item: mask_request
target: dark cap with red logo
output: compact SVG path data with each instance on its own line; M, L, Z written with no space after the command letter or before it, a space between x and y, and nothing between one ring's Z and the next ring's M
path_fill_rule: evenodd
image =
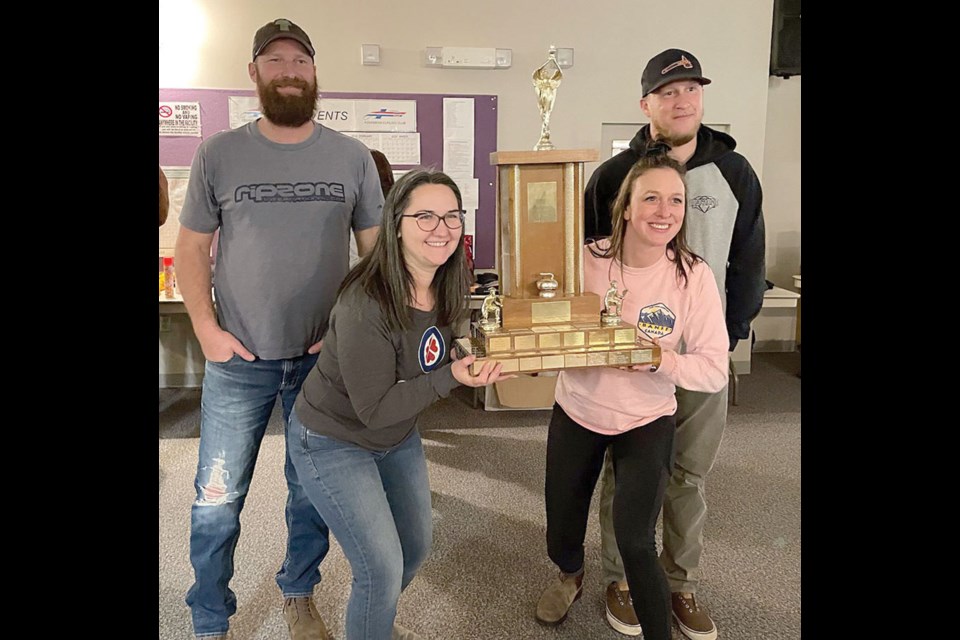
M700 64L696 57L690 53L679 49L669 49L660 53L648 62L643 72L641 79L642 98L666 84L680 80L696 80L702 85L710 84L711 80L703 76Z
M315 51L308 35L297 25L285 18L281 18L268 23L261 27L256 33L253 42L253 60L257 57L268 44L279 39L292 39L305 47L312 59L315 55Z

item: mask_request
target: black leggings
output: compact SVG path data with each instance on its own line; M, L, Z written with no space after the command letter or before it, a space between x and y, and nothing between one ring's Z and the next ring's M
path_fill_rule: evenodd
M635 610L646 640L670 640L670 594L666 578L658 560L655 539L655 527L673 464L675 423L674 416L665 416L645 425L614 436L600 434L582 427L568 416L559 405L555 403L548 433L545 490L548 556L564 573L575 574L582 570L584 557L583 546L591 497L601 470L606 449L610 445L616 480L613 507L614 530Z

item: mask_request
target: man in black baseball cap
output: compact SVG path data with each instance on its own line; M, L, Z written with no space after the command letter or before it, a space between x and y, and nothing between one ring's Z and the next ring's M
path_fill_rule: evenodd
M261 53L266 46L275 40L283 38L295 40L301 44L309 54L311 58L315 58L315 51L308 35L299 26L287 19L281 18L267 23L256 32L253 43L253 61Z
M175 255L181 294L206 362L201 393L200 438L195 480L196 498L191 507L190 557L195 579L186 596L196 638L226 640L238 603L230 584L235 572L234 555L241 531L240 520L264 434L278 401L287 425L306 375L317 365L337 289L347 274L351 232L361 258L373 250L382 218L383 197L375 161L364 143L313 121L318 96L314 47L304 30L283 17L261 27L255 34L248 72L261 103L263 117L208 137L197 147L181 212ZM284 509L287 534L285 557L274 579L283 597L282 613L291 640L332 640L312 596L321 578L319 568L330 548L328 526L309 498L287 449L283 464L289 496ZM210 257L215 235L217 244L216 279L212 278Z
M679 49L668 49L651 59L644 70L641 79L642 97L646 97L650 93L669 83L679 80L696 80L702 85L711 84L711 80L703 76L698 59L690 53Z
M669 49L652 58L645 67L641 80L642 96L640 104L643 113L649 118L654 135L665 140L674 148L670 155L682 163L692 156L696 146L695 137L700 126L703 113L702 86L712 82L703 76L700 64L695 56L679 49Z
M255 82L265 120L260 126L278 125L287 128L310 128L318 96L317 89L316 68L314 63L315 51L308 35L297 25L284 17L264 24L255 34L252 47L253 60L247 65L250 78Z
M653 141L665 141L671 148L668 155L686 166L686 209L683 223L691 250L707 261L713 271L724 303L730 352L741 339L749 339L751 321L760 311L765 289L765 240L761 186L748 160L734 150L737 142L728 134L702 125L704 86L712 83L704 74L699 60L688 51L671 47L650 59L642 72L640 108L649 120L635 135L627 149L602 163L589 179L584 196L584 234L587 239L611 235L611 209L625 176ZM665 491L663 506L663 545L660 559L671 594L670 607L682 633L691 640L715 640L718 630L706 609L696 599L703 548L703 530L707 515L704 486L719 449L726 420L727 387L717 393L702 393L676 387L675 463ZM620 633L637 637L642 631L631 601L613 527L614 471L608 455L604 461L599 508L602 546L601 551L608 623Z

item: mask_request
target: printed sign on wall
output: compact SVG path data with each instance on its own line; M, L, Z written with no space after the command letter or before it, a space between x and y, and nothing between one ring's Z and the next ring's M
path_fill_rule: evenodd
M201 137L201 130L199 102L159 102L159 136L168 136Z

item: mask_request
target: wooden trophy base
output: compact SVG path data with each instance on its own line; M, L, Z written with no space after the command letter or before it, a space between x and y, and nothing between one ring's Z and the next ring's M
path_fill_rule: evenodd
M475 375L486 361L500 362L502 373L521 373L603 366L659 365L661 356L659 347L650 343L639 343L636 327L621 323L611 326L603 326L600 322L572 323L558 325L544 325L515 329L502 328L492 331L483 330L478 323L474 323L474 337L457 339L454 343L461 357L470 353L478 357L469 370Z

